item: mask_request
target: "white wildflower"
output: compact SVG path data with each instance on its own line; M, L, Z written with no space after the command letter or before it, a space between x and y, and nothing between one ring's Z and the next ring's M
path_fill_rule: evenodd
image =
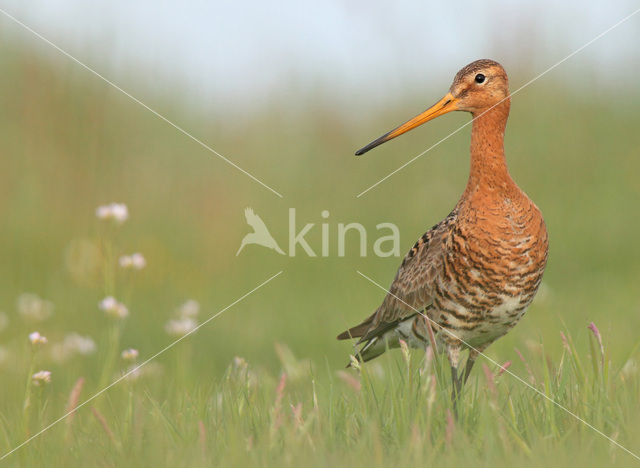
M29 340L33 346L48 344L47 343L48 341L46 337L41 335L39 332L35 331L29 334Z
M162 375L164 371L162 365L156 362L150 362L143 366L141 365L133 364L125 371L126 379L134 381L140 378L147 377L158 377Z
M136 349L130 348L122 351L121 356L122 359L126 361L135 361L138 357L140 352Z
M119 264L122 268L127 269L132 268L136 270L140 270L146 267L146 260L142 254L138 253L134 253L131 255L124 255L119 258Z
M115 298L111 296L106 296L99 304L99 308L104 311L108 311L116 308L118 303L118 302Z
M121 223L127 220L129 216L127 205L123 204L114 203L111 205L112 209L112 213L113 217L116 221Z
M29 293L22 293L17 300L17 309L19 314L26 319L33 321L41 321L50 317L53 313L54 306L50 301L42 299L35 294Z
M9 324L9 319L7 314L3 312L0 312L0 332L4 331L7 328Z
M68 333L65 337L63 341L59 343L55 343L51 348L50 353L54 361L61 363L67 360L75 354L86 355L93 354L96 350L96 345L93 339L88 336L83 336L76 333Z
M110 205L100 205L96 210L96 216L100 219L108 219L112 216L112 212L111 207Z
M248 364L247 362L244 358L237 356L235 356L232 361L232 364L235 369L244 369L248 368Z
M106 296L99 304L99 308L105 312L109 316L120 319L126 318L129 314L128 308L123 304L119 302L112 296Z
M63 344L67 349L73 352L83 355L88 355L94 353L96 350L96 345L94 341L91 337L87 336L83 336L79 334L75 333L71 333L66 335L64 339Z
M197 301L190 299L180 306L177 311L179 317L184 318L192 318L198 315L200 309L200 305Z
M42 370L32 375L32 381L34 385L39 386L43 386L51 382L51 371Z
M127 220L129 216L128 209L126 205L121 203L109 203L111 204L99 206L96 210L96 215L99 219L108 220L113 220L119 223L122 223Z
M165 330L169 335L178 337L183 336L193 331L197 326L197 321L191 318L185 317L185 318L170 320L165 324Z
M139 270L143 269L146 265L146 260L142 254L136 252L131 255L132 264L133 268Z

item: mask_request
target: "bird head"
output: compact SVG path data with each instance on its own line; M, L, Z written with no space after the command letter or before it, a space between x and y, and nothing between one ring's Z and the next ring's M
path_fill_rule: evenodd
M357 151L355 155L361 155L381 144L442 115L454 111L463 111L470 112L476 117L490 110L502 102L509 100L508 79L505 70L499 63L484 58L471 63L460 70L455 77L448 93L435 104L420 114L389 132Z

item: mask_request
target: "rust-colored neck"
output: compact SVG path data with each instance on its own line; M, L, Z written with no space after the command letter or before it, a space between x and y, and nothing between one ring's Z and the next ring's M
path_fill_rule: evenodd
M512 189L516 186L509 174L504 153L504 134L509 113L510 100L507 99L484 114L486 109L473 114L474 119L472 124L471 145L471 156L470 173L466 190L468 196L479 191L501 192Z

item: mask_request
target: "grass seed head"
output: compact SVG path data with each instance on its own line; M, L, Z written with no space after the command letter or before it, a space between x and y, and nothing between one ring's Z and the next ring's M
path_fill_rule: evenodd
M350 367L354 368L355 370L360 371L361 369L360 361L353 355L351 355L349 356L350 360Z
M409 367L410 365L410 353L409 348L405 340L400 339L399 342L404 362L405 361L406 366Z

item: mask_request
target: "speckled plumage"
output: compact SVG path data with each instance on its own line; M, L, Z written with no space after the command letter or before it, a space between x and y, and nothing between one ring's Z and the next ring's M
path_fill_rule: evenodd
M359 358L366 361L397 345L402 338L411 346L425 348L430 344L427 316L433 321L433 331L439 348L447 353L458 392L463 378L456 377L461 349L471 348L464 375L466 381L477 354L515 326L531 302L541 282L547 258L548 240L546 228L540 211L509 175L503 149L503 138L510 105L507 76L502 67L495 61L481 60L464 67L455 77L450 93L460 106L454 110L467 110L473 114L470 173L466 189L450 215L426 232L407 253L380 307L361 324L339 335L339 339L360 338ZM482 86L474 81L476 74L481 72L487 76L487 86Z

